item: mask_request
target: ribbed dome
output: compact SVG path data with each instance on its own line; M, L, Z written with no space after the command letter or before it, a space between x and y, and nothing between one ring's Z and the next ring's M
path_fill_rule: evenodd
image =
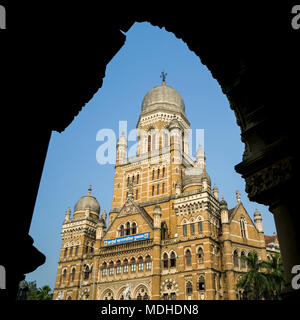
M211 185L211 180L206 170L202 170L202 168L198 167L191 167L193 168L188 168L185 170L185 174L182 181L183 184L183 188L194 185L202 185L202 182L205 177L207 180L208 185Z
M181 96L175 89L170 86L166 85L163 81L162 84L158 86L156 86L147 93L143 100L142 105L142 112L146 112L154 110L160 107L164 108L171 111L185 112L185 107L184 102Z
M76 204L74 208L74 213L80 211L84 211L89 208L91 212L95 212L98 216L100 212L100 206L96 198L92 196L91 195L91 189L90 187L88 195L84 196L82 196L78 202Z

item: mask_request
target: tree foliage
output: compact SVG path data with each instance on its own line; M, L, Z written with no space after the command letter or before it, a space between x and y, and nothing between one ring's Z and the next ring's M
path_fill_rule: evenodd
M52 300L53 293L51 293L51 288L47 285L44 286L40 288L37 288L36 281L30 281L32 282L28 282L28 295L27 300Z
M255 300L264 299L278 299L284 283L283 276L283 269L281 257L277 254L267 261L259 261L257 253L255 251L251 251L248 256L244 256L242 257L246 262L249 269L240 279L237 284L237 289L243 289L244 294L244 298L247 297L247 299Z

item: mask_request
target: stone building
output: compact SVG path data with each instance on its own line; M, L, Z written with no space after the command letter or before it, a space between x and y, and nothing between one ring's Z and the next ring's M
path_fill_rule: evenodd
M234 208L228 209L226 201L220 198L218 188L212 185L210 177L206 170L206 160L204 152L200 145L193 160L189 155L188 132L190 125L185 113L184 101L178 92L166 83L164 77L162 83L148 92L142 103L142 110L137 124L138 140L136 157L127 158L127 141L124 135L118 139L112 205L108 218L105 210L100 216L100 206L90 187L87 195L82 197L74 207L73 218L70 208L66 213L62 229L62 244L53 299L171 299L239 299L239 294L236 289L236 284L242 274L248 270L242 256L255 249L260 259L266 260L267 256L266 244L272 242L269 237L264 235L261 215L257 210L252 220L240 199L240 195L236 191L236 204ZM272 254L277 250L269 250L268 254Z

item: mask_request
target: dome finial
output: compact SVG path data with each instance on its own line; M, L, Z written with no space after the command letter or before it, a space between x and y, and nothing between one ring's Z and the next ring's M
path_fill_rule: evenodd
M166 73L163 71L162 71L160 76L162 79L162 84L165 84L165 80L166 80L167 73Z
M92 187L93 186L89 185L88 194L88 196L91 196Z

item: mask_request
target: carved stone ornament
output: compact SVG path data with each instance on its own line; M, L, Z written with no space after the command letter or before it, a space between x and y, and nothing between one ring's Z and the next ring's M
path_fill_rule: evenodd
M272 165L261 170L248 177L245 178L246 182L246 189L245 189L248 194L249 198L254 197L262 193L280 185L286 182L292 178L292 164L290 158L286 158L277 162Z

